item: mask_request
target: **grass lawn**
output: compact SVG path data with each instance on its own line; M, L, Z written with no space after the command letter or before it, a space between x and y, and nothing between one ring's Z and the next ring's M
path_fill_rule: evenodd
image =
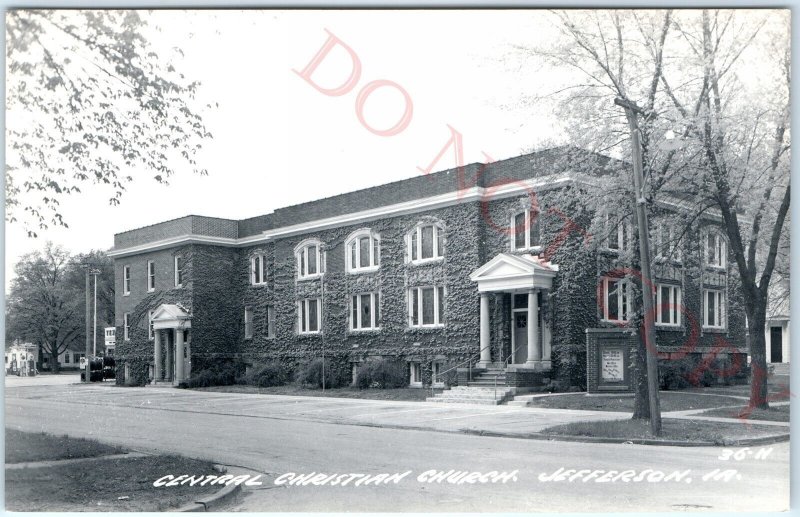
M529 405L533 407L567 409L632 412L634 403L634 396L621 397L617 396L588 396L583 393L569 394L545 397L540 397L532 399ZM747 401L723 395L698 395L691 393L686 393L662 391L660 395L660 405L662 412L693 409L714 408L725 406L734 406L740 404L744 408Z
M194 390L235 393L247 393L277 395L311 396L385 400L410 401L423 401L428 397L432 397L430 389L409 388L383 389L366 389L362 390L352 387L348 387L322 390L306 388L293 385L270 387L257 387L245 385L233 385L229 386L219 386L204 388L194 388ZM433 393L441 393L443 389L436 389Z
M752 409L749 414L739 416L741 412L746 409L746 406L733 408L722 408L706 411L700 414L703 416L709 416L733 418L744 418L754 420L759 420L785 422L790 422L790 406L786 405L780 406L771 406L768 410L756 409Z
M58 437L42 433L27 433L12 429L5 428L5 460L7 464L52 460L57 460L90 457L123 453L123 449L103 444L90 440L65 436Z
M153 482L166 475L194 475L215 474L212 463L173 456L150 456L142 457L111 459L99 458L82 462L49 467L10 469L5 470L5 487L6 509L13 511L116 511L120 512L141 511L161 511L176 508L219 490L221 486L180 485L171 487L154 487ZM68 442L73 451L71 458L88 457L120 452L117 448L107 446L88 440L77 440L38 433L23 433L6 429L7 441L19 448L35 448L53 453L47 457L42 453L35 456L37 460L66 458L58 452L58 447ZM34 456L17 453L17 458L29 458Z
M662 419L662 435L659 439L689 442L712 442L718 445L725 445L740 439L763 437L788 432L788 430L770 426L748 425L744 423L727 423L670 419ZM583 436L617 438L626 440L652 438L649 427L649 421L625 419L608 421L580 422L556 426L543 430L543 433L572 436Z

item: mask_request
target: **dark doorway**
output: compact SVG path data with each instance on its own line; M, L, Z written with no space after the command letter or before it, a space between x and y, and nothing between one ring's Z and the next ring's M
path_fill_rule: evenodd
M770 327L770 363L782 363L782 327Z

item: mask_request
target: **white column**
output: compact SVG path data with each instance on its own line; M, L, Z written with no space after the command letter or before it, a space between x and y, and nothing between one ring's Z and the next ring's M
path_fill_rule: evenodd
M161 347L160 330L154 330L154 381L158 381L162 380L162 360L161 356L162 352Z
M189 330L190 335L190 339L185 343L186 349L186 360L184 366L184 378L187 379L191 377L191 330Z
M490 327L489 304L488 293L480 293L480 361L479 365L486 366L491 362L490 337Z
M183 330L179 328L175 330L175 376L174 381L178 383L184 380L183 370L184 360L184 351Z
M531 289L528 293L528 324L527 328L528 356L527 363L532 364L541 360L541 348L539 343L538 322L538 290Z
M168 382L173 380L173 346L170 346L170 340L167 334L165 350L166 348L166 367L165 378ZM174 338L172 341L174 345Z

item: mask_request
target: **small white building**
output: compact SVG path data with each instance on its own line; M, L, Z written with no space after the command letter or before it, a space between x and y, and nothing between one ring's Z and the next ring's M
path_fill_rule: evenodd
M113 357L114 355L116 341L115 339L116 327L105 327L104 337L105 349L105 355L108 356Z
M23 376L34 375L36 372L36 366L38 351L38 346L32 343L16 343L5 351L5 367L7 375L19 375Z

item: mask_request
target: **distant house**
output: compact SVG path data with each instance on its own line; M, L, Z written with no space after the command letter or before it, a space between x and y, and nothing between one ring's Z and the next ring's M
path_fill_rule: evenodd
M59 369L62 370L78 370L80 367L80 359L85 357L85 352L77 349L69 349L58 355ZM50 354L46 353L42 355L42 370L51 370L50 359Z

